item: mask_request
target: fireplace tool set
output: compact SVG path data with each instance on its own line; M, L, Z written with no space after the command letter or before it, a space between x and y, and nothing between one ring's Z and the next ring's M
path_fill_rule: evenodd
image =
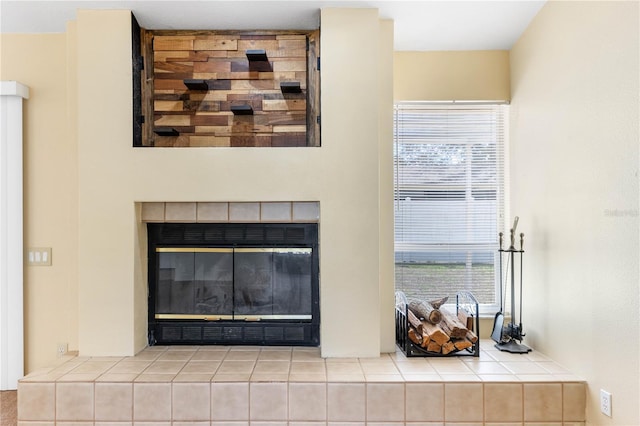
M516 215L513 226L510 230L510 245L508 249L503 249L503 233L499 232L499 257L500 279L500 311L495 314L493 331L490 337L496 342L495 347L500 350L512 353L529 353L532 349L521 343L525 335L522 326L522 271L523 257L524 233L520 233L520 250L515 247L516 230L519 218ZM509 275L511 304L511 321L506 325L504 325L504 318L503 309L506 302L506 285L507 277ZM519 310L518 308L519 320L516 325L515 292L516 272L515 257L519 254ZM506 271L503 287L502 269L503 257L506 257Z

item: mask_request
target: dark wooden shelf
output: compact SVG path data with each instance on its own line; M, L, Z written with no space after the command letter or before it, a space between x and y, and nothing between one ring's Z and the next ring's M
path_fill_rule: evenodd
M263 49L248 49L250 50L246 50L246 54L247 58L250 62L267 62L268 58L265 50Z
M156 127L153 132L159 136L178 136L179 132L175 129L171 127Z
M301 93L301 89L300 82L296 81L287 81L285 82L280 82L280 88L283 94L284 93Z
M251 105L245 105L232 105L231 107L231 111L232 111L234 115L253 115L253 109Z
M183 82L186 87L191 90L209 90L209 86L207 80L201 79L184 79Z

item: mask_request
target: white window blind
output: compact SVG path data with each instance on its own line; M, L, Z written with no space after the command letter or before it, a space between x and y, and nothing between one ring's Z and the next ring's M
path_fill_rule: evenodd
M396 288L405 292L408 296L429 299L444 296L454 299L458 290L470 290L482 304L492 305L496 304L498 235L504 216L504 158L506 105L440 104L400 103L395 105L394 134L394 165Z

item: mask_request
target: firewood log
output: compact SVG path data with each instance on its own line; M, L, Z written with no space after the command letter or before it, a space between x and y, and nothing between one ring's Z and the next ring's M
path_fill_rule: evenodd
M469 331L464 324L462 324L458 318L453 314L448 311L443 309L441 312L442 314L442 321L440 325L445 333L446 333L452 338L464 338Z
M461 322L463 324L467 327L468 330L473 331L474 327L474 317L470 315L467 314L464 310L460 309L458 312L458 318Z
M414 300L409 301L409 309L419 318L421 318L433 324L437 324L442 320L442 315L439 309L435 309L432 305L424 301Z
M430 341L430 342L426 348L427 351L436 353L440 353L443 346L434 341Z
M441 350L442 354L446 354L445 355L450 353L454 350L456 349L455 346L454 342L450 341L448 342L447 342L443 345Z
M410 340L414 343L418 345L422 345L423 337L422 339L422 334L418 334L414 328L410 327L408 331L408 336Z
M439 309L443 304L447 302L448 298L448 296L442 298L429 301L428 303L435 309Z
M459 350L467 349L473 345L473 343L466 339L460 339L453 342L456 349Z
M473 331L469 330L466 335L466 339L473 343L475 343L478 341L478 337Z
M444 331L443 331L441 327L437 325L431 324L425 321L423 324L423 340L425 335L431 340L436 342L437 344L442 345L451 339Z
M429 335L426 334L425 335L423 331L422 338L422 345L420 345L424 348L426 348L431 341L432 341Z
M416 332L420 335L424 334L423 333L423 327L422 323L411 310L408 310L407 314L409 323L414 327Z

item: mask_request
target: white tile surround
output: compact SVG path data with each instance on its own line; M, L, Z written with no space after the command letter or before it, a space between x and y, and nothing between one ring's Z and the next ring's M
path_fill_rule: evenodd
M481 357L407 358L400 352L382 355L378 358L321 358L318 348L283 347L193 346L150 347L133 357L70 357L60 365L31 373L20 381L18 392L18 418L20 426L117 426L150 425L227 426L400 425L545 425L564 426L584 424L586 390L585 382L545 356L535 351L524 356L496 351L491 341L481 341Z

